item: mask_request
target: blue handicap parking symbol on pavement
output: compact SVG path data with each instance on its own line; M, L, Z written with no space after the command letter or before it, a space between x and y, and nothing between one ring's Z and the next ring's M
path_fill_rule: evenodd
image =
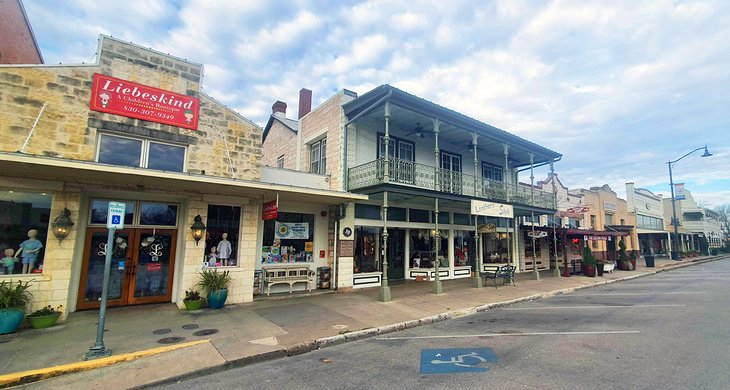
M427 374L450 373L473 372L485 372L489 370L485 363L493 363L498 360L490 348L458 348L456 349L425 349L421 350L420 374Z
M118 215L113 215L112 218L112 224L120 224L121 220L121 217Z

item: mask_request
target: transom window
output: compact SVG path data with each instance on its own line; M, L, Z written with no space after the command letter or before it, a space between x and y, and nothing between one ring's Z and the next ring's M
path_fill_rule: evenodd
M105 134L101 134L97 150L97 161L101 163L124 166L135 167L140 167L159 170L178 172L184 172L185 159L186 155L186 147L177 145L169 144L151 140Z
M326 174L326 150L327 140L328 139L324 138L312 144L311 149L311 172L318 174Z
M124 223L125 227L144 226L177 227L178 205L174 204L152 202L134 201L124 201L126 202ZM109 200L99 199L92 199L90 209L90 225L99 225L106 224L107 218Z

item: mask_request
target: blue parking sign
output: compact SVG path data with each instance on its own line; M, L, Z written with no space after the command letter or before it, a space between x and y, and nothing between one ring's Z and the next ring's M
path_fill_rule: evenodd
M421 349L420 374L427 374L452 373L475 372L485 372L489 370L487 363L494 363L498 360L490 348L458 348L456 349Z

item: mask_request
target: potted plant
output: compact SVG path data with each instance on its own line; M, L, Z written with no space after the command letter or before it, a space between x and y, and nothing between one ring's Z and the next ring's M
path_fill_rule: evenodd
M216 269L205 268L199 273L201 280L196 284L207 292L207 298L208 304L211 309L218 309L224 306L227 296L228 288L232 280L229 274L229 270L219 271Z
M191 291L185 290L185 297L183 301L185 306L188 311L199 310L202 306L206 299L200 296L200 292L196 290L189 290Z
M33 294L29 291L30 282L26 282L18 281L16 285L11 281L3 280L0 284L0 334L4 334L14 332L19 326L25 315L25 309L30 302Z
M597 262L591 250L588 246L585 246L583 250L582 270L585 276L592 277L596 277L596 266Z
M40 329L47 328L53 326L57 322L59 318L62 313L62 306L59 305L55 310L51 305L45 307L35 311L27 316L28 321L34 329Z
M626 253L626 245L623 240L619 241L618 260L618 265L620 270L628 271L631 270L631 264L628 256Z

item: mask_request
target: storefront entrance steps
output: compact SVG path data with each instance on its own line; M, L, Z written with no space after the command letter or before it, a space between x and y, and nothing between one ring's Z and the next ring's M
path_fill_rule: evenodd
M507 286L498 289L474 288L469 278L443 281L443 295L431 294L431 283L411 282L391 285L393 301L386 303L378 302L378 287L343 293L314 293L294 299L265 299L246 304L231 305L219 310L204 310L190 314L172 304L156 304L132 307L112 308L107 312L105 343L113 352L113 356L132 356L136 353L164 347L160 342L161 338L175 337L179 344L203 340L210 341L115 364L102 368L79 372L79 367L54 370L55 377L34 384L34 388L127 388L172 381L274 358L302 353L315 349L466 315L507 304L570 292L579 289L635 278L689 265L694 261L710 261L730 258L730 256L687 259L679 262L657 258L657 268L648 269L640 265L636 271L619 271L596 278L578 276L555 278L550 271L542 271L542 281L532 281L530 273L516 275L516 286ZM27 371L80 362L95 338L97 311L71 313L64 326L50 331L25 330L0 337L0 377L5 385L18 384L40 379ZM196 332L211 329L218 330L213 334L197 337ZM163 329L170 329L164 334L154 334Z

